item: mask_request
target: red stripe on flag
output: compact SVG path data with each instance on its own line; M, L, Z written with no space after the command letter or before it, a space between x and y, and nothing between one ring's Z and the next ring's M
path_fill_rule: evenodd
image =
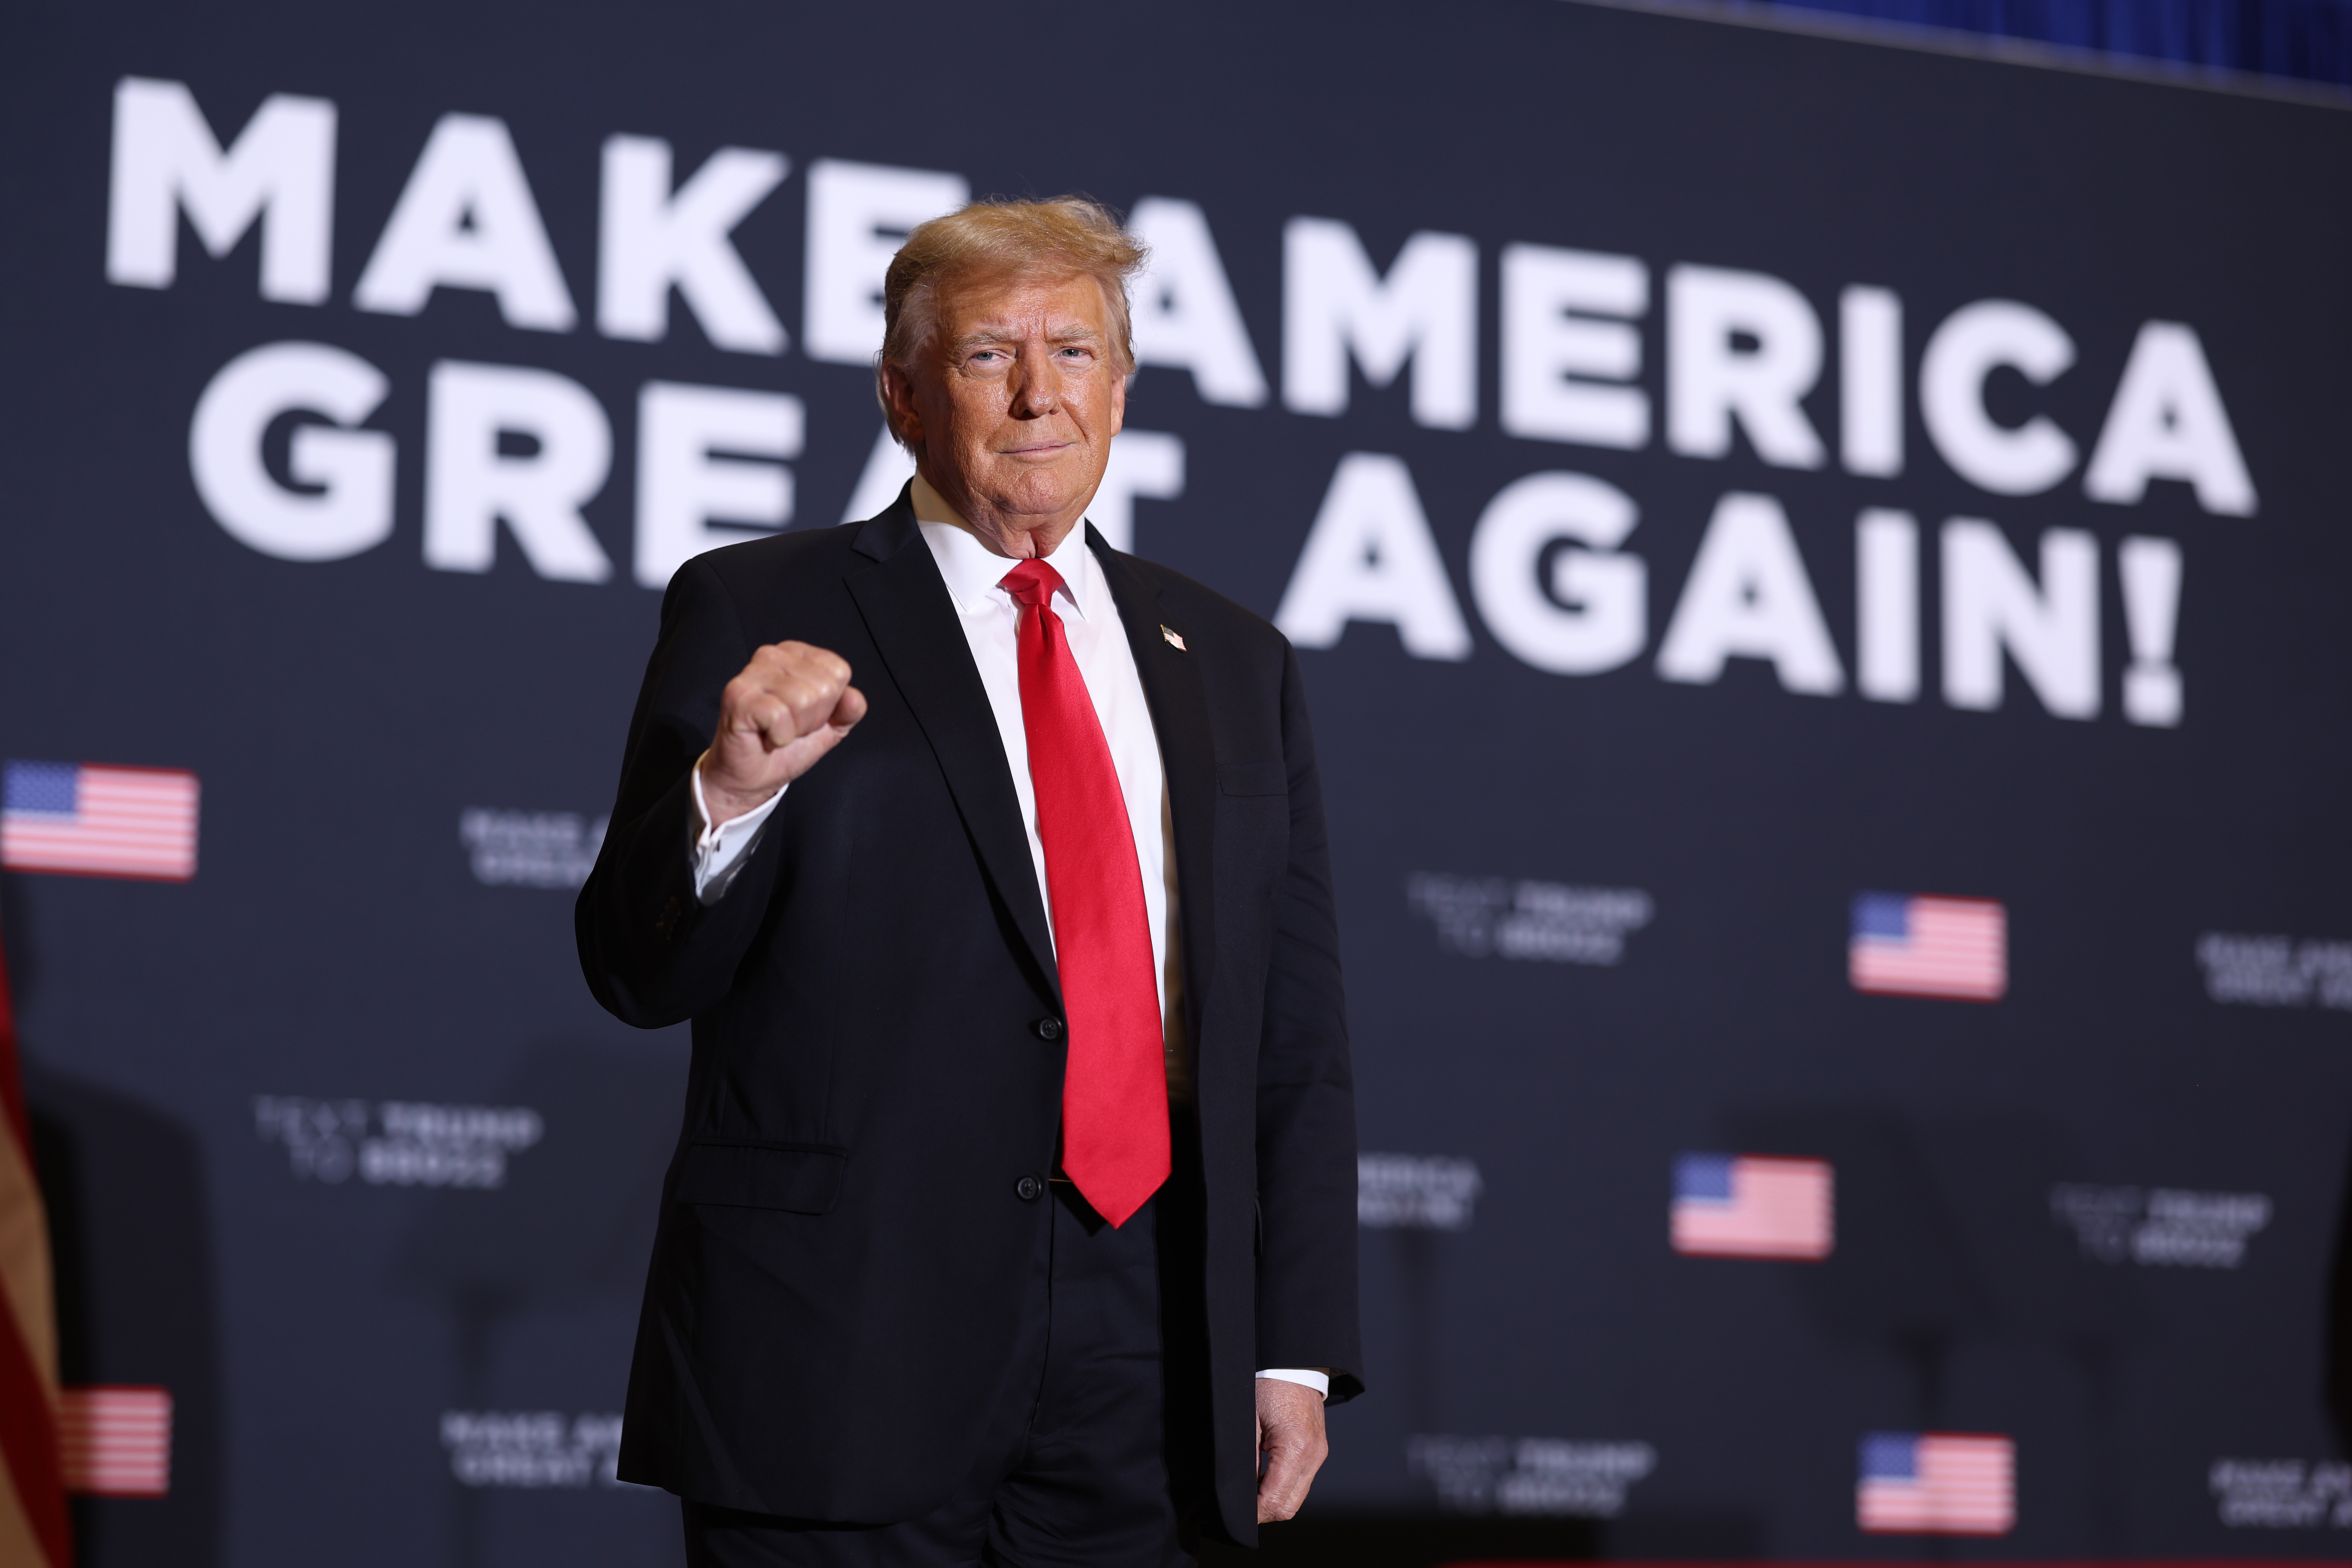
M62 1468L47 1393L13 1317L0 1313L0 1460L5 1463L11 1483L46 1556L48 1568L69 1568L72 1556Z
M14 1315L0 1310L0 1458L47 1562L47 1568L70 1568L71 1548L61 1470L49 1399L44 1382ZM29 1124L19 1074L16 1035L5 960L0 954L0 1107L4 1105L8 1125L0 1136L13 1139L23 1154L24 1170L33 1171Z

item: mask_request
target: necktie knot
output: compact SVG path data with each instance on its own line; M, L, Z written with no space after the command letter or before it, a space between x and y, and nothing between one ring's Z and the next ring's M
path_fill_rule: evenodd
M1064 580L1055 569L1043 560L1030 559L1020 563L1002 578L1000 584L1016 602L1031 609L1045 608L1055 592L1064 587Z

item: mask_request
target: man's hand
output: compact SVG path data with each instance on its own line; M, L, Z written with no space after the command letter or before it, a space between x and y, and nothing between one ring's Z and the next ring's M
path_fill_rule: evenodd
M1262 1378L1255 1380L1257 1448L1265 1458L1265 1467L1259 1482L1257 1517L1260 1523L1289 1520L1297 1513L1328 1451L1325 1427L1325 1397L1310 1388L1280 1379Z
M759 647L748 666L723 689L717 735L698 763L711 827L757 808L811 767L837 743L866 712L866 699L850 684L851 667L835 653L793 640Z

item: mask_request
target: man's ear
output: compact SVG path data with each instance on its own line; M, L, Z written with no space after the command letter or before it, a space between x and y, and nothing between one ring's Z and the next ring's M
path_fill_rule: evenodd
M1128 375L1114 382L1110 398L1110 436L1115 437L1122 428L1128 389L1135 373L1131 370Z
M901 367L882 363L882 416L902 446L918 447L922 440L922 409L915 405L915 384Z

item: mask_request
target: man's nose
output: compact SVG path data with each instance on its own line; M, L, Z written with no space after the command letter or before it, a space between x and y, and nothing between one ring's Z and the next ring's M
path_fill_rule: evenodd
M1045 345L1027 345L1017 358L1013 380L1011 415L1019 418L1037 418L1051 415L1058 409L1061 379L1059 366Z

